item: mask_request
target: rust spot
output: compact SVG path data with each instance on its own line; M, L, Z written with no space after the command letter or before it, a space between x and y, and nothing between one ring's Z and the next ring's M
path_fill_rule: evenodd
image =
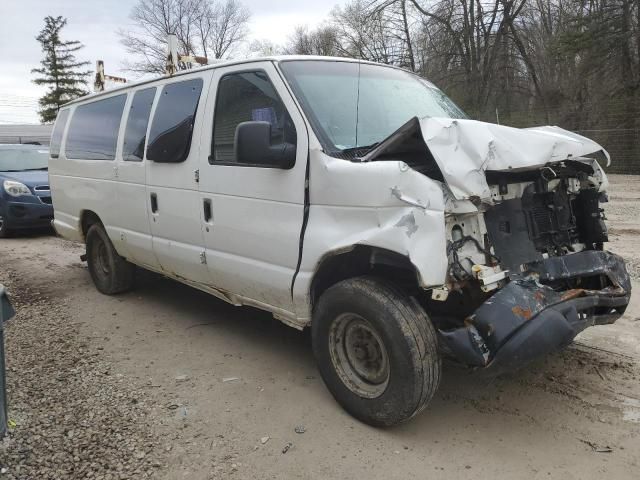
M523 308L520 306L515 305L517 306L512 307L512 312L517 316L524 318L525 320L529 320L532 316L532 312L530 308Z
M570 300L581 296L585 293L585 289L572 289L567 291L562 294L561 299L563 301Z

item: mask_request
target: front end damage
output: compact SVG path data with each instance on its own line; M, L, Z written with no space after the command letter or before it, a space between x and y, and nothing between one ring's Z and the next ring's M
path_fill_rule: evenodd
M448 319L440 330L445 348L464 363L498 372L524 365L535 358L565 346L586 327L611 323L621 316L629 301L631 286L622 258L602 249L608 238L600 201L606 201L606 195L598 189L603 181L590 159L549 163L542 167L515 172L505 171L487 171L486 176L491 192L491 201L477 202L479 210L475 217L476 226L469 233L467 225L475 216L450 213L446 219L451 232L448 251L450 268L446 296L461 297L461 292L475 289L475 294L467 297L483 300L479 306L464 316L463 325L456 325Z
M444 193L448 267L445 283L432 289L425 303L440 333L443 349L462 363L497 373L518 368L538 357L566 346L576 335L589 326L613 323L623 314L630 298L631 284L622 258L603 249L608 240L602 203L606 202L606 177L595 158L609 159L603 148L585 138L551 127L523 130L464 120L438 119L413 119L366 156L363 161L401 158L413 168L440 182Z
M559 349L570 343L576 335L589 326L613 323L623 312L629 301L631 285L622 259L617 255L604 251L590 250L559 257L547 258L528 265L526 274L512 279L503 287L495 292L464 320L464 326L447 330L440 330L446 349L459 360L470 366L487 367L497 373L519 367L538 357ZM567 288L551 286L561 284L572 286Z

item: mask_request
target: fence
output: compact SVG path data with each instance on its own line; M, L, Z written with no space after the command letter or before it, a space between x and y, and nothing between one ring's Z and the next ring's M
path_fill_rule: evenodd
M26 125L0 125L0 144L37 143L43 145L49 145L53 125L30 125L24 124Z

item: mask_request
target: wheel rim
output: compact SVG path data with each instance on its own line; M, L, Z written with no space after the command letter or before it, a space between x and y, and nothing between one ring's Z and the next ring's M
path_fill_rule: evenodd
M362 397L369 398L375 398L383 394L389 382L389 360L386 348L375 328L365 319L355 313L344 313L336 318L332 323L329 334L330 351L331 359L335 370L344 384L353 392Z
M102 240L98 241L93 250L93 255L92 255L96 273L103 277L108 277L110 273L109 260L106 243Z

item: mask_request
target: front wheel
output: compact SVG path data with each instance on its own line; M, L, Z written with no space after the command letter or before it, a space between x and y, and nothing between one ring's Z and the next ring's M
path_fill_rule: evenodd
M375 426L391 426L410 419L425 408L438 388L441 372L441 360L437 350L437 340L434 327L424 310L410 297L386 282L372 277L360 277L342 281L328 289L320 298L314 312L312 324L312 339L314 352L322 378L335 399L352 415L365 423Z
M101 293L110 295L123 292L131 289L134 283L135 267L118 254L103 227L99 224L94 224L89 229L86 236L86 248L88 268L93 281L96 287Z

